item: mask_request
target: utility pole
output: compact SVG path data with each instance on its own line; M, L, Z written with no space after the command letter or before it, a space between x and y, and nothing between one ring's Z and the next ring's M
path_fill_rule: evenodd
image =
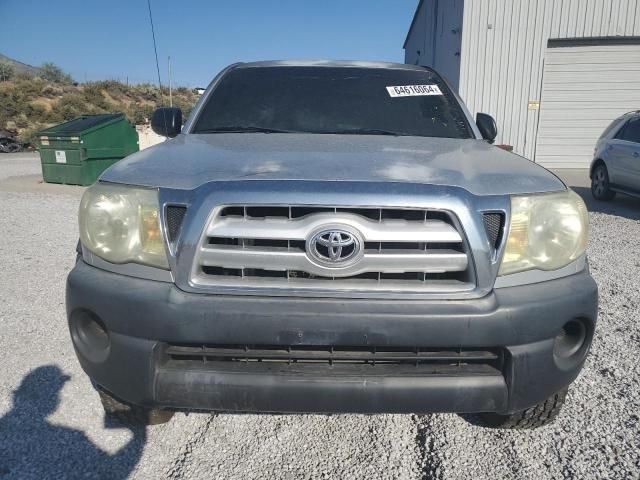
M171 59L169 55L168 58L168 67L169 87L170 107L174 106L173 105L172 100L172 80L171 63Z

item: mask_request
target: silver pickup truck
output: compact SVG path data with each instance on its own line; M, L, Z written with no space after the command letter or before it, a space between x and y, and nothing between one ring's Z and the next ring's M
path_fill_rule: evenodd
M79 361L100 394L106 412L128 422L156 423L167 420L176 409L237 412L332 413L476 413L472 418L492 427L535 427L553 420L562 406L569 384L577 377L591 344L597 316L597 287L589 273L586 255L588 215L583 201L547 169L491 145L497 134L494 120L484 113L473 119L453 89L434 70L412 65L357 62L281 62L238 63L223 70L212 82L184 124L178 108L158 108L151 121L155 131L172 139L126 158L107 170L82 198L79 215L80 238L78 260L68 278L66 299L70 332Z

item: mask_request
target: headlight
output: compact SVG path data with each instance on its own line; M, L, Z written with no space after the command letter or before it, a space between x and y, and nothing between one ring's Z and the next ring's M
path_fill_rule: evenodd
M569 264L585 252L588 238L588 215L586 207L581 197L571 190L565 192L524 196L512 196L511 201L511 219L509 232L499 274L504 275L534 269L549 271L558 269Z
M158 194L157 190L110 184L96 183L85 191L80 204L79 219L80 237L83 245L94 254L109 262L119 264L132 262L150 266L168 269L168 263L160 223Z

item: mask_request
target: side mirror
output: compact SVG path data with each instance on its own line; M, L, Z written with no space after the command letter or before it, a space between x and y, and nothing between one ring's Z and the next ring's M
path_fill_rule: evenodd
M175 107L162 107L155 110L152 115L151 124L152 130L159 135L172 138L179 134L181 132L182 124L182 113L180 109Z
M497 135L497 128L496 123L493 117L487 114L483 113L477 113L476 118L476 124L484 140L485 140L489 143L493 144Z

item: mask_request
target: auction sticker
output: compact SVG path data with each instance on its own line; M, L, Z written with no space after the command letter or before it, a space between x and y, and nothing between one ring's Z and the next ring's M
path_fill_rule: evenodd
M64 151L60 151L56 150L55 153L56 164L57 163L67 164L66 156L66 152Z
M419 96L442 95L442 93L437 85L406 85L404 86L387 86L386 88L388 92L391 97Z

